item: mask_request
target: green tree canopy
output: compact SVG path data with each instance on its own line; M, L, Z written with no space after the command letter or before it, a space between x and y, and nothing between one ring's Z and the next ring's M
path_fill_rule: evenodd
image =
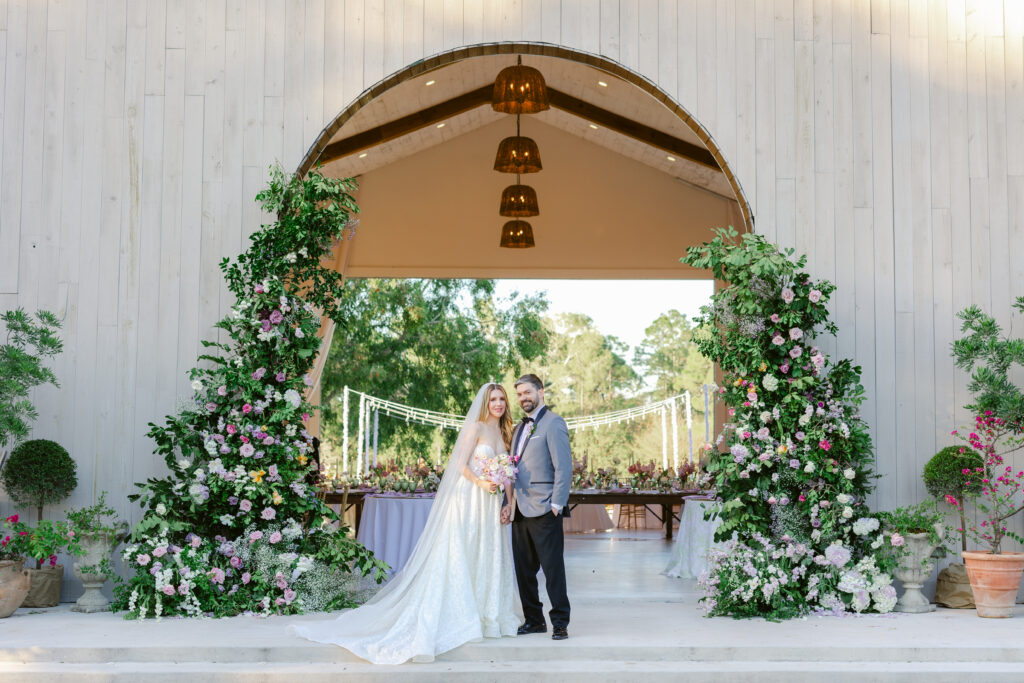
M360 279L347 281L341 304L346 325L337 327L323 376L324 435L333 445L340 445L343 430L341 398L346 387L425 409L461 413L482 383L518 373L522 365L540 356L546 347L548 334L540 320L547 303L543 295L497 300L493 280ZM429 428L384 418L379 423L379 443L404 461L428 455L434 435ZM350 433L355 434L357 410L350 411ZM446 444L455 434L445 434Z

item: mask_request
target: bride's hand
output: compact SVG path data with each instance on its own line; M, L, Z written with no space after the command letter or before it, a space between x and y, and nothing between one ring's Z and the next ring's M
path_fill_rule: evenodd
M498 485L496 483L487 481L487 480L481 478L473 482L482 489L490 493L496 493L498 489Z

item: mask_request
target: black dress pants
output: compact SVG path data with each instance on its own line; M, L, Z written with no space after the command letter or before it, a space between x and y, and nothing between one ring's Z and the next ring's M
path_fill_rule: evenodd
M563 521L561 516L555 516L552 510L538 517L524 517L517 508L512 525L512 540L515 572L526 624L531 626L544 624L543 606L539 599L537 574L539 569L543 569L545 575L547 592L552 604L549 614L553 627L568 627L570 615L570 606L566 591L566 581L563 552L564 548Z

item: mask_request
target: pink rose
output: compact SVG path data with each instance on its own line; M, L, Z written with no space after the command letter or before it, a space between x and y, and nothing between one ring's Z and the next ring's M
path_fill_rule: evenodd
M252 406L247 403L243 405L242 411L245 415L252 411Z
M274 444L275 442L274 438L271 436L267 436L262 441L263 445L269 446Z
M237 431L236 427L232 424L228 424L226 427L226 430L229 435L234 435Z
M164 594L168 596L173 596L176 592L176 588L172 585L168 584L161 589Z
M158 546L152 550L152 555L155 557L161 557L165 555L167 551L166 546Z
M809 292L808 298L812 303L816 303L820 301L822 294L819 290L814 289Z
M227 392L227 387L224 385L220 385L217 390L217 394L220 396L226 396Z
M891 543L893 547L899 547L904 545L905 539L901 535L897 533L893 533L891 539Z
M271 507L267 507L262 511L261 516L266 521L273 520L276 516L276 511Z
M796 341L803 337L803 331L799 328L791 328L788 333L791 340Z
M831 446L830 442L826 439L822 439L819 443L819 447L823 450L828 451L830 450Z
M802 354L802 348L798 346L794 346L789 352L789 356L793 359L799 358Z
M250 542L255 542L263 537L263 532L258 530L251 532L250 537Z
M230 558L229 562L233 568L237 569L241 567L243 561L238 556L234 556Z
M250 573L246 572L242 574L241 578L242 584L246 585L250 582L251 578L251 577Z
M252 507L252 503L248 499L244 499L239 502L239 507L242 512L247 512L251 511Z
M785 303L790 304L794 300L795 296L794 292L789 288L784 288L781 293L781 296Z
M772 338L772 344L778 346L784 344L785 340L781 335L777 334Z
M144 566L148 564L152 558L147 554L143 553L136 556L136 562L140 565Z
M774 313L769 318L771 322L776 324L780 322L780 318L779 314L775 313Z
M191 548L197 549L201 546L201 538L197 536L193 536L190 541Z
M284 590L284 598L285 602L289 604L294 601L297 595L295 591L289 588Z
M279 543L282 539L282 534L278 531L274 531L268 538L269 543L274 544Z

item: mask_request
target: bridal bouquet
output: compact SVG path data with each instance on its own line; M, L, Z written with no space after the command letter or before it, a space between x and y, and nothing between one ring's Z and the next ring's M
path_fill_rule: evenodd
M497 484L500 491L504 491L507 487L511 487L514 482L517 471L515 464L513 463L509 454L501 454L481 461L481 477L487 481Z

